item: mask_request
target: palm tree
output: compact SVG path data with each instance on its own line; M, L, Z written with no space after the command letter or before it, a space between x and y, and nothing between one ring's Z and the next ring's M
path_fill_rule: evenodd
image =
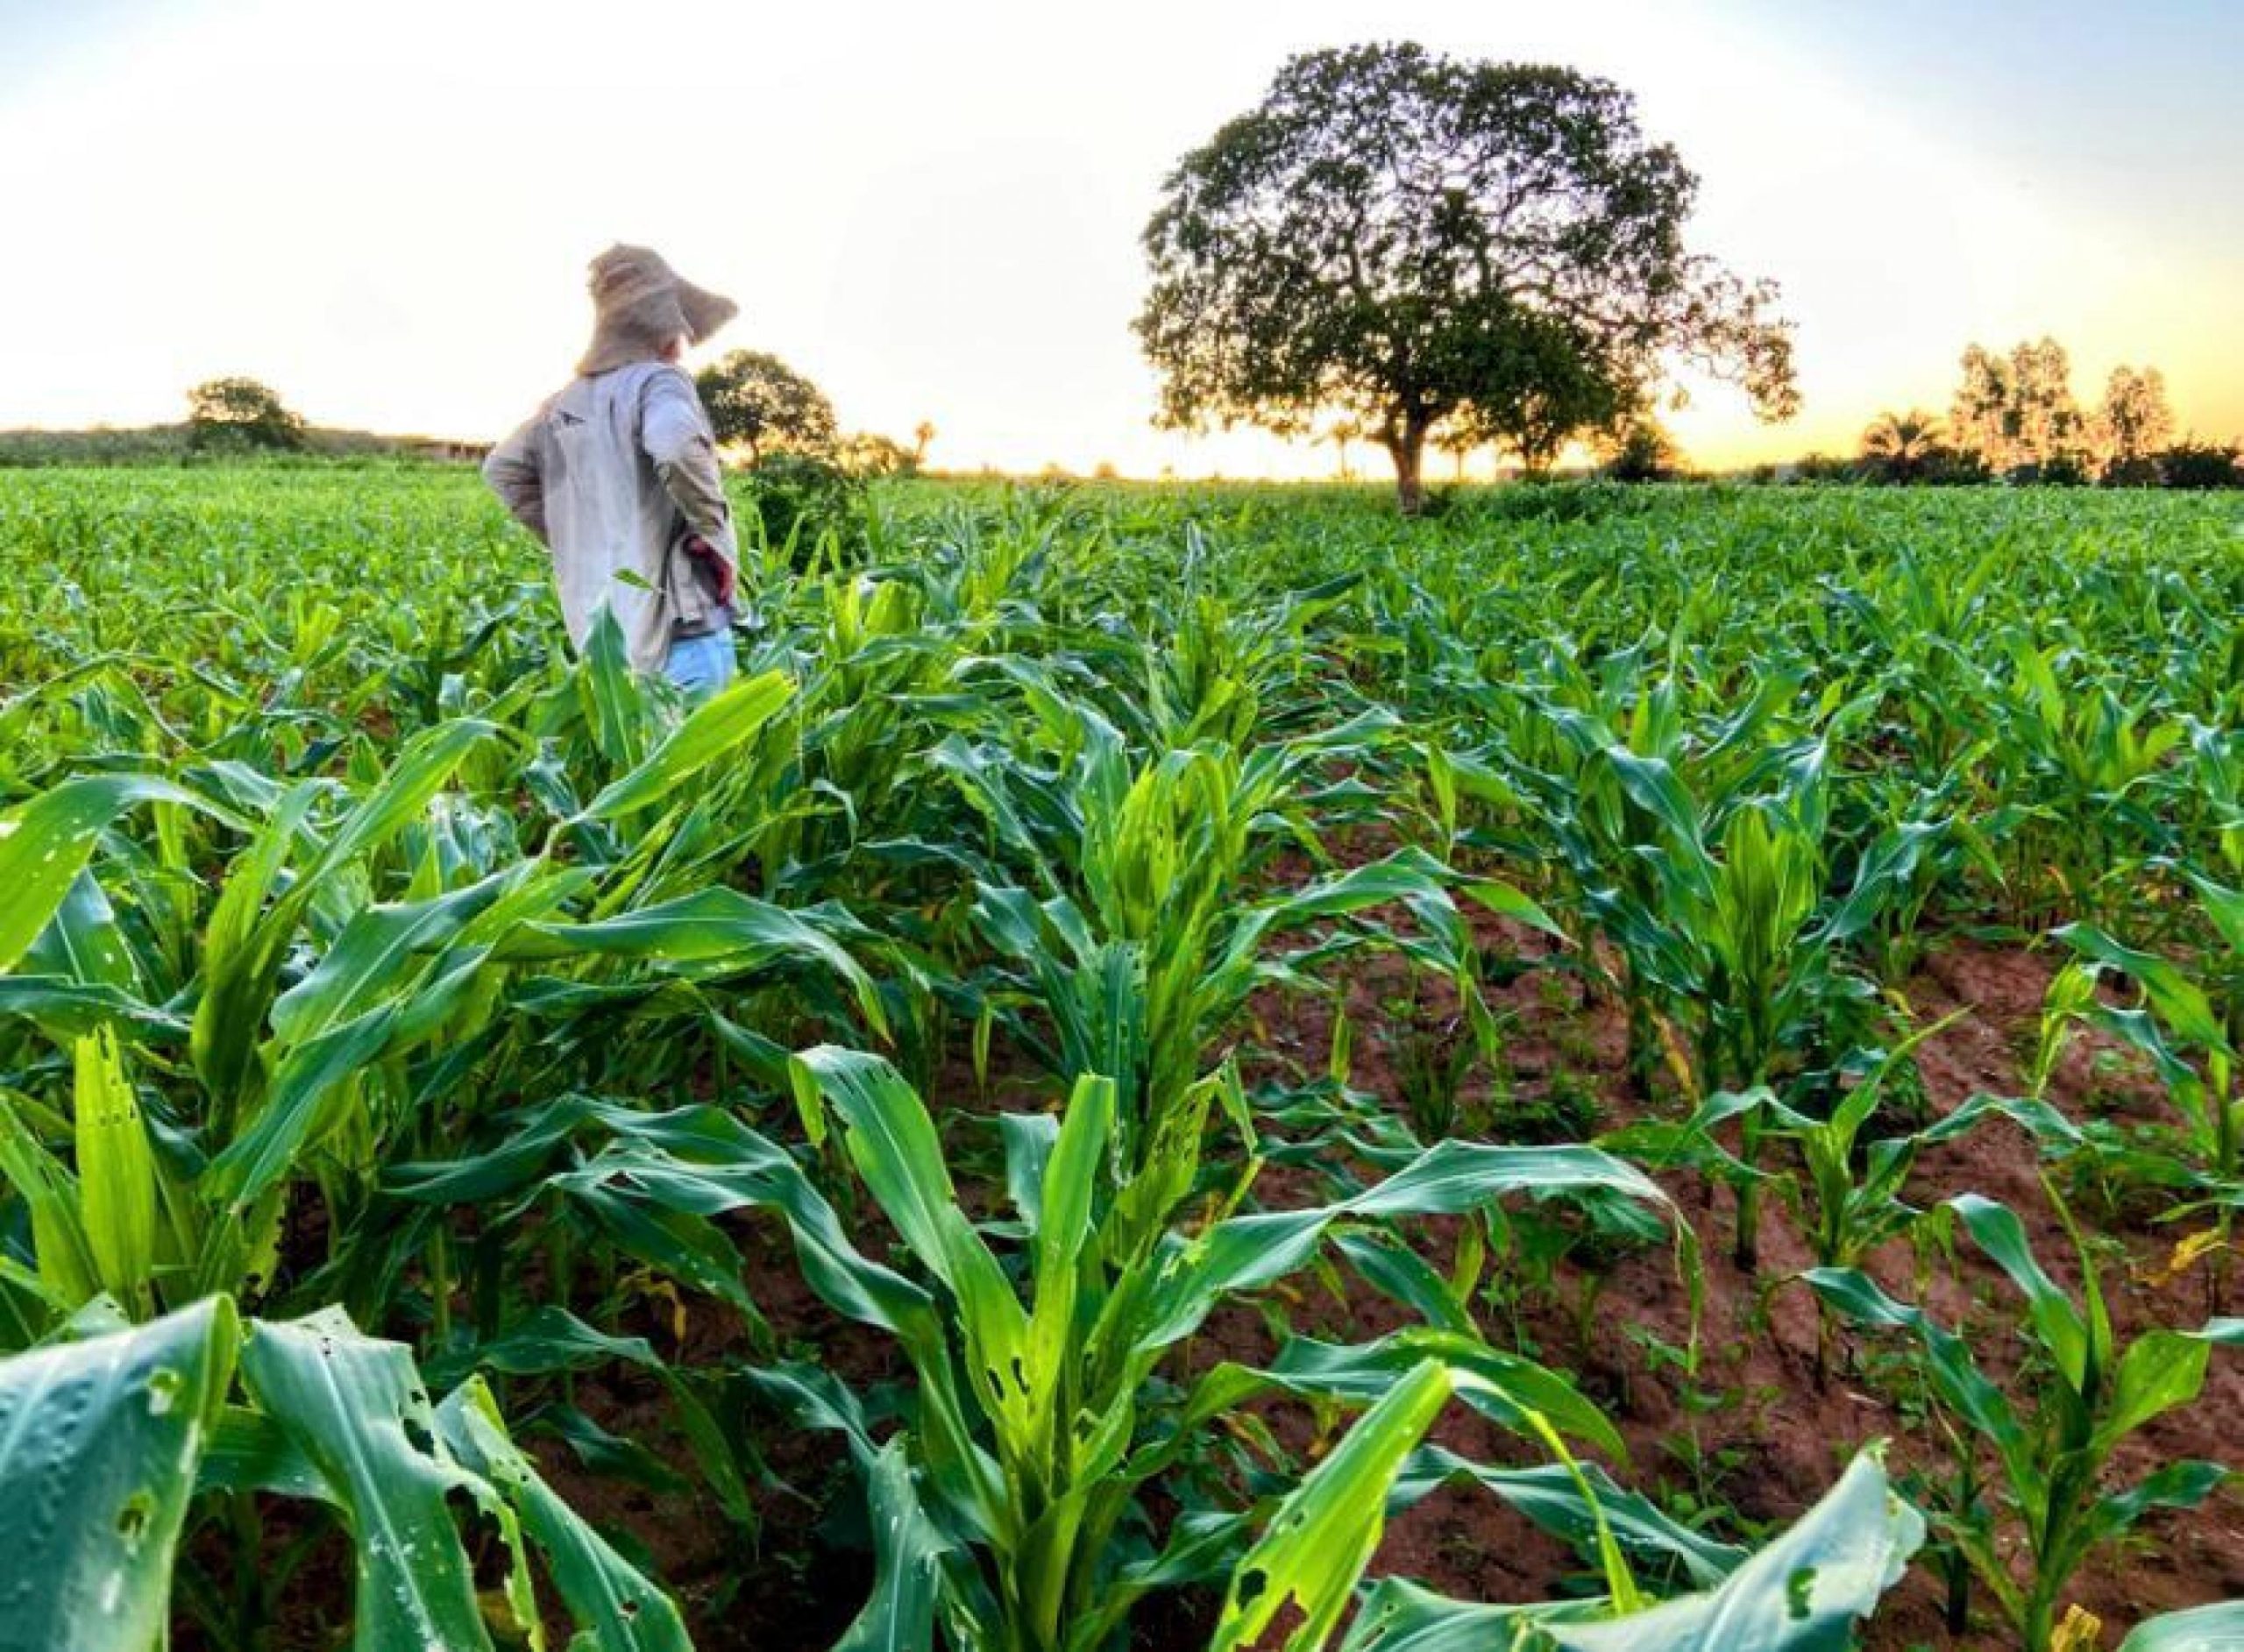
M1454 462L1454 480L1460 485L1465 480L1465 465L1466 458L1480 444L1462 425L1445 428L1431 438L1431 444L1440 450L1451 455Z
M1350 415L1333 419L1327 429L1326 436L1335 443L1338 451L1339 480L1346 481L1352 479L1349 455L1350 443L1365 436L1367 433L1362 422Z
M1867 465L1889 481L1906 483L1921 479L1942 450L1944 430L1937 415L1914 408L1906 413L1884 412L1864 430L1862 439L1862 456Z

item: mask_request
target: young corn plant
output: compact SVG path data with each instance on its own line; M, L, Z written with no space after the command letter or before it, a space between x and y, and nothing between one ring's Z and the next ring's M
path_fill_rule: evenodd
M39 1210L13 1277L37 1279L44 1302L72 1310L92 1294L80 1253L130 1218L97 1282L138 1317L219 1290L252 1296L271 1286L292 1191L316 1183L329 1222L330 1260L344 1259L387 1156L423 1152L460 1124L488 1073L529 1088L572 1040L539 1035L559 1008L614 1053L619 1017L720 982L787 975L820 993L829 975L875 1031L884 1023L870 980L842 944L863 932L836 909L785 910L721 886L674 895L664 856L693 838L696 780L762 730L789 697L785 681L769 676L742 683L655 735L561 827L570 854L521 854L513 832L447 789L505 733L481 719L443 722L406 742L393 763L352 789L315 781L260 789L238 777L224 801L157 776L114 776L66 782L0 820L0 878L23 874L0 932L0 1013L71 1055L73 1102L0 1094L0 1157L14 1195ZM116 908L89 865L105 826L137 805L203 813L247 831L208 913ZM180 924L194 973L174 984L134 932ZM360 1312L380 1312L401 1258L354 1259ZM425 1259L438 1332L449 1329L450 1255L441 1232ZM191 851L178 822L159 816L160 854L182 862ZM705 1002L688 1002L692 1016L721 1019ZM116 1259L138 1257L128 1280Z
M1901 1196L1921 1148L1961 1134L1980 1116L1981 1109L1962 1108L1932 1130L1862 1138L1879 1113L1885 1082L1922 1042L1960 1017L1959 1010L1941 1022L1918 1030L1891 1051L1871 1053L1857 1065L1828 1116L1817 1117L1789 1105L1767 1086L1714 1095L1684 1125L1645 1125L1612 1145L1624 1152L1636 1147L1665 1163L1696 1166L1738 1184L1775 1180L1819 1270L1857 1269L1872 1250L1907 1231L1921 1214ZM1733 1118L1757 1122L1762 1141L1788 1150L1789 1163L1772 1173L1731 1159L1717 1144L1715 1132ZM1833 1316L1819 1297L1814 1378L1819 1391L1828 1383L1832 1350Z
M1058 1038L1051 1065L1067 1080L1086 1074L1111 1074L1118 1088L1119 1152L1140 1164L1211 1065L1210 1050L1260 985L1313 985L1310 965L1366 942L1390 947L1456 982L1467 1012L1486 1012L1477 990L1475 952L1449 889L1460 882L1470 898L1549 930L1553 927L1534 904L1503 884L1459 880L1422 851L1407 850L1271 895L1256 888L1280 829L1305 836L1298 796L1317 765L1352 756L1384 731L1375 720L1240 754L1213 743L1169 750L1134 768L1118 732L1090 708L1041 695L1041 714L1071 754L1061 783L950 742L940 756L1009 849L1026 861L1047 892L984 883L975 907L979 931L1012 971L1006 995L1039 1009ZM1272 944L1283 935L1395 905L1410 911L1418 933L1367 925L1275 957Z
M1174 1355L1219 1304L1311 1266L1330 1243L1402 1216L1474 1211L1508 1195L1601 1189L1665 1209L1666 1202L1641 1173L1595 1150L1440 1144L1354 1195L1303 1210L1234 1215L1252 1170L1195 1215L1204 1116L1234 1080L1222 1074L1196 1085L1138 1165L1121 1157L1117 1087L1095 1075L1079 1079L1063 1111L1003 1120L1010 1218L977 1225L962 1212L927 1106L880 1059L824 1047L795 1058L796 1098L813 1138L835 1135L859 1183L896 1231L912 1270L899 1273L863 1256L786 1152L711 1109L638 1117L611 1109L599 1121L613 1139L577 1169L552 1175L532 1151L507 1155L518 1185L589 1209L625 1248L712 1290L737 1291L714 1217L738 1209L770 1209L787 1220L809 1283L832 1308L896 1337L919 1379L903 1433L878 1441L861 1402L822 1368L785 1365L756 1378L811 1426L842 1432L866 1481L882 1542L876 1592L860 1626L891 1625L905 1646L925 1645L940 1619L948 1642L998 1652L1097 1652L1120 1643L1134 1605L1153 1591L1232 1576L1239 1610L1253 1604L1235 1578L1257 1521L1254 1509L1211 1507L1161 1532L1147 1506L1155 1486L1180 1489L1211 1424L1260 1393L1281 1392L1353 1407L1403 1382L1425 1403L1369 1414L1346 1444L1372 1464L1400 1461L1447 1392L1567 1461L1566 1436L1616 1449L1612 1429L1565 1379L1453 1329L1405 1333L1286 1369L1221 1366L1186 1381ZM1295 1592L1319 1614L1353 1584L1355 1566L1318 1549L1320 1571ZM1350 1520L1374 1519L1381 1498L1350 1494Z
M1843 948L1867 930L1907 881L1912 862L1906 854L1864 857L1844 892L1828 890L1826 750L1819 743L1785 752L1770 794L1735 798L1715 839L1712 825L1666 763L1611 748L1605 755L1658 831L1644 854L1657 873L1658 898L1650 902L1604 894L1591 897L1601 924L1628 957L1631 977L1641 977L1688 1019L1694 1046L1670 1053L1693 1094L1772 1098L1797 1088L1815 1072L1837 1070L1839 1054L1853 1045L1875 989L1849 967ZM1732 1258L1743 1272L1758 1268L1764 1178L1760 1163L1767 1110L1749 1098L1729 1110L1739 1130Z
M2116 1341L2093 1258L2061 1202L2056 1205L2080 1261L2082 1286L2077 1303L2052 1280L2032 1253L2018 1216L2003 1204L1968 1194L1942 1206L2024 1297L2032 1358L2027 1373L2007 1393L1985 1374L1965 1338L1850 1268L1816 1268L1803 1277L1832 1309L1858 1326L1907 1332L1922 1350L1921 1372L1960 1467L1956 1480L1965 1494L1929 1513L1942 1538L1960 1553L2030 1652L2051 1652L2068 1584L2091 1556L2126 1536L2153 1507L2195 1508L2229 1478L2222 1464L2192 1459L2168 1464L2122 1488L2109 1485L2106 1472L2116 1448L2155 1417L2194 1401L2203 1386L2212 1346L2244 1346L2244 1321L2215 1318L2196 1330L2149 1329L2122 1348ZM1992 1459L1993 1507L1976 1496L1982 1454ZM2031 1563L2022 1582L2011 1567L2013 1537ZM1950 1627L1961 1628L1962 1601L1954 1601Z
M240 1320L230 1297L213 1296L142 1325L126 1327L96 1304L39 1346L0 1360L0 1523L10 1565L0 1585L0 1646L137 1652L169 1641L174 1621L197 1624L215 1643L249 1648L273 1644L273 1608L308 1546L266 1544L260 1507L274 1497L305 1504L315 1524L332 1520L349 1542L356 1582L356 1646L486 1652L540 1638L543 1610L529 1558L532 1547L581 1642L621 1652L690 1652L676 1606L555 1493L511 1438L487 1388L474 1379L432 1407L408 1349L364 1336L337 1310L285 1322ZM483 1592L461 1510L496 1529L504 1570ZM207 1570L209 1558L231 1558L231 1572Z
M2185 1123L2183 1141L2191 1185L2181 1210L2210 1208L2213 1213L2207 1282L2212 1312L2225 1311L2234 1213L2244 1202L2244 1166L2240 1166L2240 1143L2244 1143L2244 1088L2239 1082L2240 1052L2244 1052L2244 894L2190 868L2173 869L2198 894L2208 941L2197 978L2169 957L2132 947L2088 923L2070 924L2056 932L2079 956L2053 980L2045 1003L2042 1051L2036 1064L2036 1095L2045 1089L2068 1025L2090 1025L2136 1049L2149 1060ZM2098 986L2114 975L2134 983L2134 1004L2117 1009L2104 1002ZM2166 1165L2153 1166L2163 1179Z
M2013 834L2012 888L2021 897L2040 890L2044 911L2077 913L2091 923L2107 921L2113 913L2110 891L2115 876L2155 850L2165 836L2149 797L2171 752L2186 737L2184 723L2157 720L2162 708L2153 697L2129 703L2107 682L2068 685L2058 675L2060 649L2037 649L2017 638L2012 646L2015 676L2006 703L2006 739L1995 752L2012 758L2015 770L2002 782L2006 798L2025 802Z

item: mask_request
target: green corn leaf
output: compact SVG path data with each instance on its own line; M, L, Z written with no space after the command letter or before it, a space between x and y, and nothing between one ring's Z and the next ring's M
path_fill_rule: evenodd
M871 1597L834 1647L833 1652L933 1652L941 1565L955 1546L929 1517L919 1500L902 1440L892 1440L872 1457L867 1470L867 1492L875 1552L875 1583Z
M480 1379L476 1378L449 1396L434 1414L443 1438L458 1461L494 1485L521 1518L524 1530L543 1553L548 1574L573 1620L584 1631L578 1642L602 1652L690 1652L690 1643L674 1602L602 1538L550 1489L508 1435L495 1402Z
M54 918L89 861L101 832L135 804L164 801L209 810L212 805L170 781L150 774L90 775L68 780L0 816L0 889L6 891L6 902L0 905L0 971L13 968Z
M1552 1606L1488 1605L1455 1600L1403 1578L1383 1578L1367 1592L1342 1644L1341 1652L1547 1652L1552 1643L1537 1634L1537 1624L1588 1616L1593 1607L1582 1603Z
M320 1471L273 1419L250 1407L230 1403L224 1407L202 1458L196 1481L197 1492L259 1492L339 1508L332 1490Z
M1671 1207L1667 1197L1648 1176L1610 1153L1584 1145L1521 1146L1495 1145L1450 1138L1441 1142L1370 1188L1343 1202L1338 1208L1355 1216L1456 1215L1484 1206L1494 1195L1523 1194L1534 1196L1602 1190L1627 1196L1664 1211Z
M156 1170L134 1088L124 1071L114 1035L105 1031L77 1042L75 1051L74 1114L82 1220L101 1283L138 1318L152 1310L157 1223Z
M1359 1276L1387 1296L1411 1310L1430 1325L1466 1336L1477 1335L1477 1329L1466 1302L1442 1274L1406 1244L1388 1234L1369 1230L1341 1232L1333 1240L1333 1248Z
M146 1652L166 1634L173 1563L202 1456L229 1386L236 1343L231 1303L213 1298L146 1325L40 1349L0 1362L0 1647L10 1652Z
M2232 1471L2221 1464L2197 1459L2185 1459L2164 1464L2127 1489L2097 1499L2088 1511L2078 1535L2079 1552L2084 1554L2097 1546L2120 1538L2134 1529L2152 1508L2186 1510L2198 1508L2232 1478Z
M1508 1196L1608 1189L1665 1211L1670 1202L1649 1177L1612 1155L1594 1148L1503 1146L1450 1139L1434 1145L1377 1184L1339 1203L1295 1211L1250 1214L1220 1222L1190 1240L1170 1236L1150 1268L1128 1280L1109 1304L1108 1313L1137 1318L1133 1343L1140 1351L1155 1351L1190 1335L1224 1296L1269 1284L1307 1264L1329 1224L1344 1218L1462 1214Z
M2244 1652L2244 1600L2223 1602L2162 1615L2138 1625L2120 1644L2120 1652Z
M1949 1200L1976 1242L2027 1297L2030 1318L2069 1384L2077 1392L2084 1392L2091 1379L2095 1351L2091 1347L2091 1329L2073 1301L2049 1278L2033 1254L2018 1216L2005 1206L1973 1193Z
M89 871L80 872L57 908L50 923L18 963L29 973L50 974L90 987L104 987L124 995L138 991L138 973L109 900Z
M309 783L285 793L245 851L236 857L204 928L202 986L193 1023L190 1050L197 1072L218 1101L220 1118L227 1123L258 1076L256 1053L273 992L275 977L295 924L295 905L266 918L266 903L287 858L296 845L316 792Z
M1289 1606L1299 1614L1281 1644L1289 1652L1321 1646L1337 1623L1381 1535L1388 1485L1449 1398L1452 1381L1441 1364L1429 1360L1414 1368L1351 1428L1345 1438L1280 1504L1265 1531L1238 1565L1210 1645L1211 1652L1227 1652L1258 1642Z
M688 782L749 740L786 705L794 694L794 684L781 672L769 671L731 685L693 709L639 764L598 793L583 811L593 819L611 819L668 799Z
M436 1418L405 1347L365 1338L339 1310L330 1310L302 1321L256 1325L240 1354L243 1379L250 1393L325 1481L354 1538L356 1571L354 1646L360 1652L386 1652L397 1648L443 1647L449 1652L487 1652L492 1644L478 1608L472 1576L446 1495L469 1487L466 1476L432 1459L425 1444L437 1439Z
M1095 1074L1079 1078L1062 1116L1056 1142L1044 1169L1033 1251L1033 1272L1040 1293L1047 1282L1055 1284L1070 1272L1093 1230L1095 1198L1115 1124L1116 1091L1112 1081Z
M2244 958L2244 889L2229 888L2196 869L2177 863L2173 869L2199 891L2205 915L2229 948Z
M522 879L526 865L422 902L373 906L355 915L334 939L310 974L273 1003L270 1019L276 1039L287 1045L300 1044L366 1010L430 967L430 955L449 944Z
M1621 1485L1596 1464L1546 1464L1526 1468L1492 1467L1430 1445L1414 1455L1397 1478L1391 1500L1396 1507L1413 1503L1445 1485L1473 1484L1492 1492L1548 1532L1594 1557L1601 1516L1612 1538L1637 1560L1677 1565L1701 1588L1713 1588L1735 1571L1751 1551L1736 1545L1721 1542L1676 1521L1648 1499ZM1582 1482L1587 1480L1591 1496L1585 1497Z
M83 1221L77 1176L48 1149L24 1117L22 1098L0 1090L0 1176L28 1208L38 1279L46 1294L65 1305L65 1312L96 1297L102 1289L100 1268Z
M1019 1438L1035 1427L1032 1414L1043 1373L1030 1372L1029 1317L1002 1268L961 1210L930 1116L917 1094L884 1060L821 1046L796 1058L793 1066L799 1106L813 1115L821 1103L842 1120L850 1160L908 1248L955 1296L966 1341L965 1356L971 1386L994 1423ZM1055 1192L1047 1170L1046 1197Z
M1855 1624L1873 1611L1883 1594L1899 1580L1924 1536L1923 1521L1891 1490L1877 1450L1859 1454L1836 1485L1784 1534L1745 1559L1722 1585L1605 1622L1547 1622L1543 1630L1560 1652L1848 1652L1855 1644Z
M1049 1114L1004 1114L998 1120L1005 1160L1008 1196L1027 1235L1033 1237L1041 1224L1043 1184L1050 1158L1059 1137L1059 1119Z
M851 985L867 1020L879 1032L887 1025L876 987L861 965L820 925L799 914L726 887L719 887L584 924L532 923L493 954L501 961L563 958L576 954L648 960L693 979L710 979L793 961L814 961Z
M459 719L439 724L407 741L380 779L340 821L295 891L301 899L316 893L322 882L360 856L385 844L407 826L422 819L429 805L473 748L501 734L498 726L479 719Z
M2222 1051L2228 1049L2226 1029L2204 991L2169 959L2127 947L2091 925L2076 923L2061 926L2054 933L2085 956L2128 975L2141 986L2160 1018L2187 1043L2199 1049Z
M650 708L640 681L629 664L628 644L612 609L604 605L595 615L582 652L582 666L575 677L586 709L596 750L610 765L621 766L636 762L643 748Z
M289 1050L251 1123L211 1163L207 1173L209 1193L240 1209L276 1186L296 1163L299 1152L317 1141L335 1122L335 1110L347 1087L387 1048L396 1027L397 1008L386 1004Z
M2210 1347L2203 1336L2153 1329L2138 1336L2120 1356L2114 1376L2110 1412L2097 1431L2095 1448L2100 1454L2154 1416L2192 1401L2202 1388L2209 1363Z
M188 1037L190 1024L167 1010L146 1003L130 993L105 984L89 984L56 975L0 975L0 1019L15 1015L31 1022L55 1043L67 1044L109 1027L121 1032L137 1042L152 1046L181 1043Z
M1916 1308L1895 1301L1864 1274L1850 1268L1815 1268L1799 1276L1828 1306L1855 1324L1912 1330L1927 1350L1926 1369L1945 1402L1993 1443L2008 1464L2029 1463L2029 1443L2020 1420L2007 1398L1978 1368L1965 1343Z
M1626 1462L1629 1453L1618 1433L1594 1405L1562 1375L1521 1356L1490 1348L1476 1333L1411 1328L1360 1344L1336 1346L1303 1336L1291 1337L1260 1379L1298 1395L1369 1405L1426 1358L1436 1360L1451 1372L1459 1400L1509 1429L1537 1436L1536 1417Z

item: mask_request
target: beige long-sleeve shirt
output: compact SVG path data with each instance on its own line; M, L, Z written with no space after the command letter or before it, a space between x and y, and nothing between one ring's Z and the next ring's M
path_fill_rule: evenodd
M569 636L581 649L601 607L613 613L624 635L634 669L651 674L662 670L673 637L701 634L728 623L730 614L717 600L712 578L683 547L686 537L697 535L736 569L738 549L716 459L714 433L690 378L674 365L648 360L573 380L491 452L482 473L512 514L549 547Z

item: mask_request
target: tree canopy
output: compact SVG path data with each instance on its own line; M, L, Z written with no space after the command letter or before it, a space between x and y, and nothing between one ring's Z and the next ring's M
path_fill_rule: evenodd
M769 352L739 350L722 357L697 374L696 384L720 444L746 448L751 464L758 463L767 451L780 449L817 455L833 449L839 427L831 401L813 382Z
M1862 463L1866 474L1875 479L1900 485L1925 480L1952 457L1945 443L1945 429L1938 415L1914 407L1905 412L1885 411L1865 429L1861 439Z
M1999 476L2058 471L2086 477L2090 463L2090 426L2072 395L2068 353L2055 339L2045 337L2036 343L2019 344L2004 357L1975 344L1962 357L1963 379L1952 401L1949 422L1954 441L1964 450L1976 454Z
M1263 102L1180 160L1143 238L1153 280L1135 330L1163 379L1161 422L1181 429L1249 422L1297 436L1333 414L1355 418L1393 458L1404 510L1419 507L1422 450L1437 426L1451 421L1545 467L1571 439L1646 407L1679 361L1742 381L1763 417L1786 417L1797 407L1788 327L1773 317L1774 287L1744 280L1684 245L1698 182L1672 147L1644 136L1630 95L1613 83L1561 67L1454 60L1403 43L1308 53L1285 63Z
M2157 368L2137 369L2122 365L2114 368L2108 379L2104 400L2094 420L2095 442L2105 464L2106 480L2156 480L2155 455L2169 447L2176 435L2176 423L2162 373Z
M208 380L188 391L188 445L198 450L231 447L285 450L300 450L307 444L306 422L285 406L278 394L257 380L241 376Z

